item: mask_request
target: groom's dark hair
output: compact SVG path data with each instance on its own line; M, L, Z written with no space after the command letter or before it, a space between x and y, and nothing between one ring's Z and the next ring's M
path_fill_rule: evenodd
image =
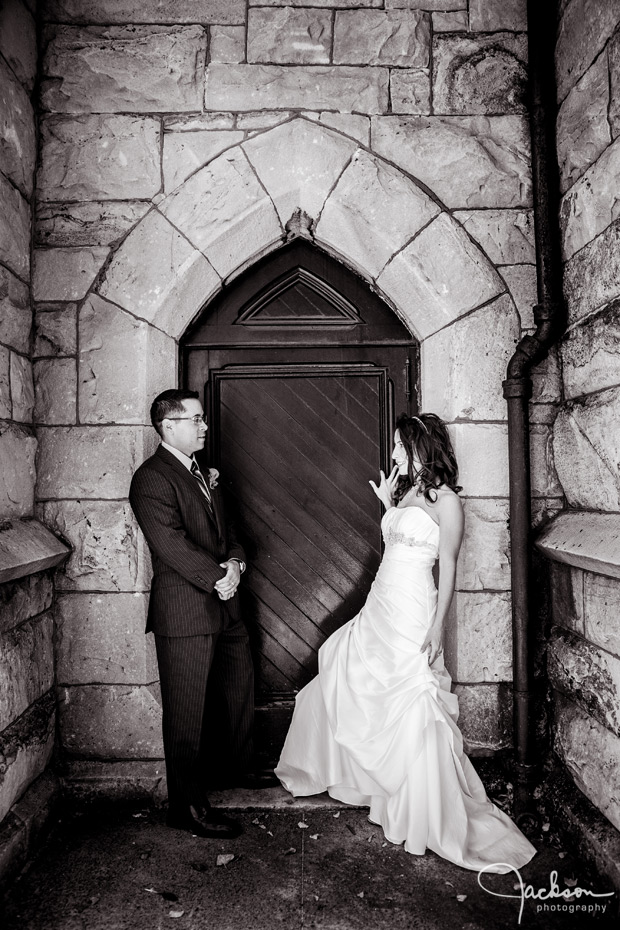
M185 389L169 389L159 394L152 403L150 410L150 415L152 424L160 436L162 435L161 430L161 422L168 416L182 414L184 410L182 402L189 399L199 399L198 392Z

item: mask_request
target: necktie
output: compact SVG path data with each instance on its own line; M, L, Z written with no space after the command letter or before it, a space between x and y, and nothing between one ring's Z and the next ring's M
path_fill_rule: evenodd
M206 482L200 470L196 461L192 461L191 468L191 473L197 481L201 490L207 501L211 514L214 516L213 506L210 491Z

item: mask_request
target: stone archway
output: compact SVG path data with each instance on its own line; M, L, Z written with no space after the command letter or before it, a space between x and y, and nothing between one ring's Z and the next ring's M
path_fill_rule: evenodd
M511 680L510 596L505 547L508 484L505 412L499 386L519 332L519 317L502 277L458 222L420 183L346 135L300 116L233 146L188 177L165 198L162 194L116 249L79 308L79 425L57 430L41 442L39 488L41 516L76 545L61 581L61 627L85 643L96 643L95 630L106 624L115 666L85 686L76 646L64 653L68 682L61 709L62 742L71 753L100 760L161 758L155 669L150 647L141 645L149 571L142 542L125 499L131 473L156 442L147 418L150 398L177 380L179 339L204 305L243 269L284 241L287 221L297 209L311 217L315 243L359 273L384 299L422 345L422 405L449 420L470 501L466 502L473 534L462 554L452 638L447 645L454 677L462 684L463 723L471 744L496 748L507 743L501 719L509 711L502 683ZM104 476L98 472L102 441L106 443ZM495 553L480 566L474 554Z

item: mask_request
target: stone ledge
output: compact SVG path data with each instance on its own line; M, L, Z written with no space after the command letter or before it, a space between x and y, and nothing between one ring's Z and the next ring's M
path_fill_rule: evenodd
M60 788L58 780L51 772L45 772L33 783L22 797L13 806L11 810L0 826L0 889L27 863L43 839L46 826L50 823L60 798Z
M16 521L7 522L0 527L0 583L15 580L59 565L70 554L70 549L41 524L35 520Z
M546 524L535 543L538 549L550 560L560 562L595 573L620 579L620 513L599 513L580 511L563 511Z

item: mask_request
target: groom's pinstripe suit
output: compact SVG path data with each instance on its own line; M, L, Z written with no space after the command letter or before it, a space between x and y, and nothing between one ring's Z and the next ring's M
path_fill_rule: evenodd
M244 560L245 556L225 516L219 488L212 489L212 511L197 481L177 458L161 445L154 455L142 464L133 477L128 498L151 551L153 571L147 626L155 635L162 693L164 745L170 810L205 800L207 778L232 775L244 770L250 762L253 713L253 670L246 629L240 619L238 595L224 602L213 589L216 582L226 574L219 564L230 559ZM209 734L215 731L226 732L226 759L214 758Z

